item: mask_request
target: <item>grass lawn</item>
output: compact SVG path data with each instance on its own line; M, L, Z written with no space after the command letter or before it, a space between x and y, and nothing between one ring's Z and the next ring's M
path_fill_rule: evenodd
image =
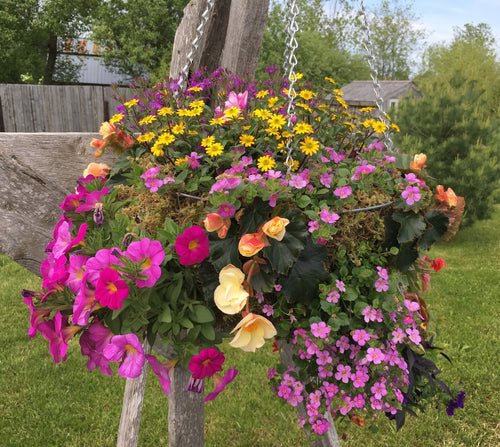
M457 446L500 446L500 379L499 375L500 333L500 208L496 208L494 218L462 230L451 243L439 245L430 252L432 258L443 256L448 265L432 277L430 288L424 298L433 317L429 330L436 335L436 344L444 348L453 361L451 365L444 359L439 361L443 379L450 384L461 382L467 396L464 409L457 410L454 417L447 416L443 408L428 407L418 418L409 417L403 429L396 433L393 423L383 419L380 432L375 434L350 424L344 446L392 446L396 447ZM0 446L113 446L116 442L125 380L115 374L111 378L85 369L86 359L80 355L78 341L71 342L66 363L54 364L45 339L40 335L33 339L28 338L29 310L22 302L20 291L24 288L35 290L40 288L40 279L0 254L0 304L4 310L0 317ZM206 424L205 433L207 446L306 446L305 436L297 425L294 411L272 396L267 383L267 368L273 365L276 356L269 343L255 355L225 348L227 368L236 366L240 372L238 378L213 402L206 405ZM139 446L162 446L168 444L167 421L167 401L156 378L151 373L147 385ZM344 425L338 425L339 435L344 431Z

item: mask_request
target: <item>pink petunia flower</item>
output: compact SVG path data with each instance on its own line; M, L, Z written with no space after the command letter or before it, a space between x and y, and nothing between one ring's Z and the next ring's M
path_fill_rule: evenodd
M137 335L130 333L132 334L116 335L111 338L109 344L104 348L103 353L105 358L112 362L121 362L118 370L120 377L137 378L141 373L146 360L141 343Z
M171 375L174 367L177 361L177 359L164 362L160 362L155 355L146 354L145 356L154 373L155 373L158 378L163 389L164 395L169 395L171 391Z
M126 255L129 259L140 264L141 268L140 274L147 276L147 279L139 279L136 281L139 288L146 287L153 287L161 275L161 268L160 266L166 256L162 244L158 241L152 241L148 238L143 238L142 240L133 242L127 247Z
M123 304L122 303L128 296L129 290L126 282L122 279L117 271L111 268L106 268L101 272L96 285L95 294L96 300L102 305L112 309L121 309Z
M58 310L52 320L46 320L38 324L38 331L49 341L50 351L53 357L55 363L59 363L61 358L64 362L66 359L66 355L69 339L81 328L78 326L67 326L68 316L63 316Z
M180 258L179 260L182 265L191 265L201 263L209 254L209 240L203 229L196 225L185 229L183 233L177 237L175 244L175 249Z
M213 377L214 383L215 383L215 387L213 392L207 394L205 398L205 402L211 401L215 399L225 388L228 384L234 380L238 373L238 371L235 367L234 369L229 369L222 378L217 372Z

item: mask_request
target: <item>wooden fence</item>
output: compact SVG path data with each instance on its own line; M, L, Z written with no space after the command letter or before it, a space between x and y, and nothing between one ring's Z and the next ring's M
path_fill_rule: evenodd
M107 121L114 114L119 103L112 98L113 91L111 87L97 86L69 86L6 84L0 84L0 132L98 132L102 122ZM127 99L131 98L133 94L131 89L125 88L120 88L118 93Z

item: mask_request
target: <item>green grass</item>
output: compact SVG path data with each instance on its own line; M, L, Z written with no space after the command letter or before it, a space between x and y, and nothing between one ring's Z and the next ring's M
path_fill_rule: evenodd
M403 429L396 433L394 424L384 419L379 433L373 435L367 430L349 424L345 446L419 446L500 446L500 380L499 376L500 330L500 240L497 229L500 225L500 208L496 208L493 220L478 223L460 232L450 244L442 244L432 250L431 257L444 257L448 266L432 277L430 289L424 297L434 318L430 325L430 331L436 334L437 343L452 358L453 364L440 359L439 366L447 383L456 384L460 381L467 394L465 410L456 410L455 417L448 417L443 408L428 407L418 418L409 417ZM0 316L0 446L115 446L125 381L116 374L111 377L87 371L77 342L70 343L67 362L55 365L48 349L48 342L39 335L33 339L28 338L29 312L20 297L21 289L40 289L40 279L0 254L0 301L3 311ZM296 423L295 412L272 396L267 383L267 368L273 365L276 355L269 344L255 355L226 348L227 366L239 368L239 376L215 401L206 405L205 420L206 446L306 446L305 436ZM168 403L156 378L150 374L146 391L139 446L162 446L168 444L167 421ZM338 426L339 435L345 427Z

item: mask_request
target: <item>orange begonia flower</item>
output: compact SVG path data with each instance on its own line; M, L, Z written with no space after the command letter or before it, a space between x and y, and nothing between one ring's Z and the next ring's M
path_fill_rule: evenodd
M262 233L252 233L250 234L246 234L242 236L238 245L239 253L243 256L247 257L251 257L256 254L266 246L270 244L268 243L266 236Z
M262 316L251 313L249 313L241 320L231 333L237 331L236 335L229 344L233 347L239 348L246 352L255 352L256 349L262 347L266 340L273 337L278 333L271 322Z
M422 170L426 162L427 157L425 154L421 153L414 156L414 160L410 163L410 168L413 172L418 173Z
M262 226L262 230L266 235L279 241L281 241L285 235L286 229L285 227L289 224L289 219L283 218L277 216L267 222Z
M110 170L110 166L109 166L105 163L95 163L91 162L84 171L83 173L83 177L85 177L89 175L93 175L95 177L104 177L108 174Z
M205 227L206 231L211 232L216 231L219 238L224 239L226 236L232 221L228 218L223 218L217 213L209 213L203 222Z
M458 198L454 191L450 188L448 188L445 193L443 185L437 185L436 187L436 191L435 198L437 201L445 203L448 207L452 208L457 206L458 202Z

